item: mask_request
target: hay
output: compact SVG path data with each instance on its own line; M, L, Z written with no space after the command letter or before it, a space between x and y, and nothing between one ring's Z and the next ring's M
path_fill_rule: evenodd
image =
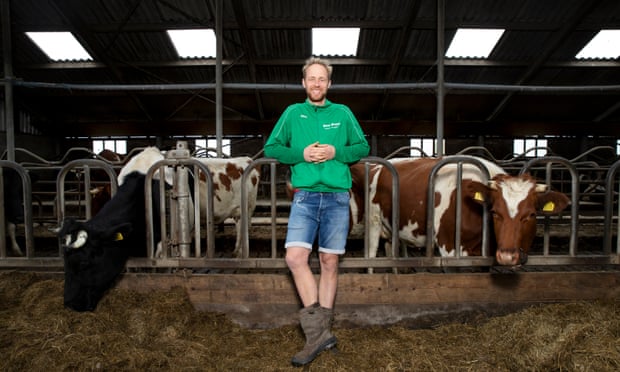
M147 370L152 371L289 371L300 370L290 366L290 358L304 343L298 327L290 326L266 330L244 329L232 323L225 315L195 311L183 290L143 293L114 289L101 301L95 313L78 313L64 309L62 304L63 280L49 280L32 273L1 272L0 281L0 371L84 371L88 370L117 371ZM620 310L617 303L598 302L535 306L506 316L491 318L472 324L455 323L442 325L432 329L410 329L398 326L363 328L337 328L333 331L339 339L338 352L327 352L320 355L307 370L356 371L608 371L620 369Z

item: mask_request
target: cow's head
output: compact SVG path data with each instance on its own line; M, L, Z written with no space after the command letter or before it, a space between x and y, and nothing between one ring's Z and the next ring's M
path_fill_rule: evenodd
M518 265L526 262L528 253L536 234L536 217L538 213L547 214L558 213L566 208L569 203L568 197L562 193L548 190L546 185L538 184L530 175L510 176L505 174L496 176L487 184L469 180L465 184L464 194L473 201L479 203L487 202L492 218L494 231L497 245L496 250L496 260L499 265Z
M131 224L127 223L100 230L89 226L88 224L70 219L66 219L58 233L58 237L61 241L64 253L64 269L65 273L64 302L65 306L76 311L93 311L104 294L114 283L118 275L124 269L128 256L129 250L125 238L131 234L132 228Z

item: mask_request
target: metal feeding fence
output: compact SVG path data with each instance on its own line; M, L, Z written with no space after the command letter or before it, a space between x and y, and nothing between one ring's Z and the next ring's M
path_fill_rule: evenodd
M147 232L144 257L131 257L126 266L133 270L161 270L188 269L200 271L258 272L287 269L283 257L283 243L290 201L283 197L286 167L269 158L257 158L249 165L242 176L242 183L250 182L247 178L248 169L260 168L262 188L254 215L247 214L248 195L245 188L241 187L241 254L234 258L226 242L238 238L227 232L234 221L227 221L222 225L215 225L213 214L213 180L206 166L184 152L173 152L148 170L145 194ZM570 160L553 155L537 158L525 158L523 154L507 160L493 159L487 150L470 149L503 167L508 172L514 174L530 173L542 183L569 196L570 207L556 216L537 216L537 235L526 266L543 270L564 265L577 267L617 265L620 252L618 194L620 161L602 165L595 161L584 161L582 157ZM26 255L18 256L8 251L5 225L0 227L0 268L62 269L63 253L54 232L70 212L85 221L92 216L90 190L95 184L108 183L114 195L117 189L116 172L123 165L92 156L59 164L29 162L20 164L5 160L0 161L0 171L4 172L9 168L18 173L23 191L23 223L18 224L18 241L25 246ZM457 253L451 257L441 257L430 238L424 247L408 247L399 241L396 233L386 239L391 249L379 257L369 257L368 229L351 233L351 241L340 263L343 270L422 270L477 268L490 268L494 266L494 255L490 251L488 213L485 207L483 214L483 246L481 256L468 256ZM392 175L392 231L398 231L399 211L399 175L388 158L368 157L361 160L366 170L365 209L369 204L369 169L376 164L382 165ZM488 173L478 158L466 155L466 151L438 162L429 178L427 222L433 220L434 177L441 168L450 164L457 167L457 177L462 177L463 165L478 167L488 179ZM152 190L149 181L165 167L173 169L173 191L160 189L161 219L155 222L152 217ZM197 186L189 187L188 172L197 180L202 174L207 184L207 195L200 195ZM163 254L157 255L153 235L153 224L161 225ZM199 203L189 204L180 199L179 194L193 199L206 198L207 211L199 211ZM0 198L0 215L6 216L6 199ZM190 213L196 224L192 232L186 227ZM103 180L91 180L94 172L104 172ZM460 206L457 202L456 226L460 226ZM8 186L4 180L0 184L0 197ZM427 237L433 235L433 223L428 223ZM455 246L460 246L460 231L455 233ZM51 211L41 212L47 204L52 206ZM311 264L316 267L319 261L312 259ZM365 226L370 223L367 212Z

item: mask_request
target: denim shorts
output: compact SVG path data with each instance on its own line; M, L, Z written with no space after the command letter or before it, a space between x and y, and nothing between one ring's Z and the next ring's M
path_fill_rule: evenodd
M298 190L294 195L290 212L285 247L303 247L311 250L318 235L318 242L319 252L335 254L344 254L349 230L349 192L313 192Z

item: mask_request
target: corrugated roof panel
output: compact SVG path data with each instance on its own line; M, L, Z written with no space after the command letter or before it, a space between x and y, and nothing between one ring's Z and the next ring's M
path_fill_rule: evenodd
M390 58L394 55L398 42L399 30L371 29L361 30L360 35L358 57L361 58L375 58L386 59Z
M297 20L306 19L312 15L312 2L308 1L300 2L296 2L284 0L267 0L263 1L247 0L243 0L243 7L246 11L246 17L248 21L260 22L267 21Z
M311 52L311 35L310 30L303 29L269 30L253 30L251 33L256 50L255 53L258 58L272 59L287 58L306 58L310 56Z
M574 13L576 7L584 2L580 0L569 0L563 1L561 6L554 2L534 0L515 1L511 0L471 0L469 1L446 1L446 24L454 24L458 27L476 27L493 25L498 28L503 24L507 25L517 23L528 24L531 29L536 23L545 29L559 25Z
M435 60L436 56L437 42L437 34L435 30L412 30L409 35L407 45L403 56L404 60Z
M502 37L498 44L489 57L490 60L501 61L535 61L540 55L541 51L545 50L550 41L553 37L553 33L542 31L507 30Z
M169 28L214 26L215 1L193 0L178 1L74 0L52 1L23 0L10 2L14 74L19 80L67 83L126 84L215 82L215 61L180 61L164 30ZM420 82L433 82L436 78L437 0L383 0L239 0L243 14L237 14L232 2L224 1L224 81L239 83L273 83L300 84L301 65L311 52L312 42L310 32L312 26L360 26L359 58L337 59L334 64L334 84ZM616 61L574 61L574 55L600 27L620 28L620 3L616 0L519 0L446 0L446 49L457 27L504 27L508 29L489 61L477 60L446 61L446 82L510 84L601 85L620 84L620 71ZM134 94L138 97L149 96L142 105L126 98L127 93L37 90L17 88L18 104L31 108L42 118L53 116L55 122L87 120L96 122L100 112L108 117L145 119L152 107L154 117L172 112L189 96L185 93L150 92ZM349 92L334 91L329 94L352 103L363 118L408 117L433 119L434 91L414 92L368 91L353 89ZM113 66L105 66L99 62L73 65L51 63L22 33L27 30L63 30L73 27L97 54L108 59ZM278 116L294 95L303 98L303 89L284 92L261 91L258 102L252 89L226 93L230 116L239 117L238 111L249 117L270 120ZM484 120L494 111L505 93L448 92L447 115L457 121L461 118ZM523 122L553 116L566 102L564 95L540 95L545 99L528 106L537 96L521 92L511 99L498 117L509 118L514 111ZM584 112L575 117L596 117L608 109L610 113L602 120L606 124L618 117L620 110L613 111L619 92L600 94L573 94L570 102L582 102L582 107L570 109ZM195 102L182 117L212 115L203 102ZM243 31L236 22L243 15L248 29ZM248 61L252 55L256 73L251 76ZM246 35L254 49L248 51L244 39ZM538 116L535 110L553 109ZM571 117L560 112L559 121Z

